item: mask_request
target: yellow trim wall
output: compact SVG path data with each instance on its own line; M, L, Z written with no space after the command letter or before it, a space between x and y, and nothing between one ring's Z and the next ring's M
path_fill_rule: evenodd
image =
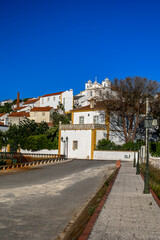
M93 160L94 150L96 146L96 129L93 129L91 133L91 160L92 158Z
M71 112L71 119L73 125L74 119L74 112Z

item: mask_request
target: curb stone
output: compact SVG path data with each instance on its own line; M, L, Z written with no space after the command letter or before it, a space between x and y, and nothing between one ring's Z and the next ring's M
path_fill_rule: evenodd
M112 180L109 186L108 186L107 190L99 204L94 213L90 219L84 230L78 239L79 240L87 240L87 239L89 236L96 221L105 203L111 190L117 176L119 172L121 165L117 168L117 171Z

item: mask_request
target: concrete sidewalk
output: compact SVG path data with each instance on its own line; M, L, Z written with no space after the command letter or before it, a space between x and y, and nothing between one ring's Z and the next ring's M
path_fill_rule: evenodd
M123 163L108 198L104 205L100 214L93 228L88 240L130 240L134 239L141 240L160 240L160 209L151 194L143 194L144 183L140 175L136 175L136 170L131 163Z

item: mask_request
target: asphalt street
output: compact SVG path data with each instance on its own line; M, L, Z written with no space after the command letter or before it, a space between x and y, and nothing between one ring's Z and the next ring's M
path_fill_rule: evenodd
M76 212L93 194L101 184L103 178L107 173L108 166L115 164L115 162L105 161L74 160L74 161L58 164L53 164L35 167L27 170L18 170L10 171L5 174L0 174L0 239L7 240L14 240L12 239L21 240L53 240L61 233Z

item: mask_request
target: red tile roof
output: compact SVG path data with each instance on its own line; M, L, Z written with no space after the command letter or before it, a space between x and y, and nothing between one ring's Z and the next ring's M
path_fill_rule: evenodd
M40 97L46 97L55 95L59 95L63 93L64 91L60 92L50 94L47 94Z
M20 110L28 106L24 106L22 107L17 108L19 109L15 108L14 109L15 111Z
M4 123L2 122L0 122L0 125L4 125Z
M0 117L1 117L7 113L0 113Z
M30 104L37 102L39 99L39 98L35 99L29 99L23 103L23 105Z
M49 111L53 108L51 107L34 107L32 110L31 108L31 112L40 112Z
M50 121L48 124L47 122L48 127L52 127L53 125L52 121L51 123Z
M90 105L89 105L79 108L71 110L71 112L79 112L83 111L81 112L86 111L92 111L103 110L106 108L100 107L94 106L96 107L91 108Z
M13 112L9 114L8 117L29 117L30 116L29 112Z

